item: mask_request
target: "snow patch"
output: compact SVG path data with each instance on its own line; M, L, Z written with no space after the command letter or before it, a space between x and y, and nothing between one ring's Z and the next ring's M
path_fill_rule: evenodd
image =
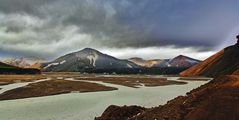
M89 56L87 56L87 59L89 59L91 65L92 64L95 68L96 66L96 61L98 58L98 54L96 52L92 52L92 54L91 52Z
M61 65L65 63L66 61L67 60L62 60L64 61L60 62Z
M126 65L130 68L134 68L129 64Z
M63 61L55 63L48 64L47 66L42 69L45 69L51 67L51 66L55 66L64 64L66 61L67 60L63 60Z

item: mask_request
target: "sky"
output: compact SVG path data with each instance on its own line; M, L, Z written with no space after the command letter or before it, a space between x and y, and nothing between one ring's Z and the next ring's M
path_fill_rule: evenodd
M213 54L217 51L229 45L235 44L236 40L235 36L239 33L239 6L239 0L0 0L0 57L17 56L32 56L44 58L51 60L68 53L78 51L84 48L93 48L105 53L122 59L126 59L132 57L141 57L145 59L164 58L171 58L181 54L202 60Z

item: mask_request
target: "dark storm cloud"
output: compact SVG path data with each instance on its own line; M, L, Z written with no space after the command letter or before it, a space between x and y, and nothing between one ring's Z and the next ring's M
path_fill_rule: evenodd
M50 4L55 1L57 0L0 0L0 11L3 12L8 13L12 13L16 12L14 13L24 12L28 13L35 14L38 12L37 9L38 7L46 4Z
M183 0L133 0L0 0L0 45L1 51L12 52L17 52L22 55L26 54L50 57L69 52L81 49L85 47L102 48L108 49L115 48L121 49L126 48L133 48L160 47L171 46L172 49L177 48L186 48L190 47L197 51L210 51L216 49L218 45L222 44L231 33L232 29L236 29L239 25L238 21L239 17L237 4L239 4L238 0L231 0L227 1L223 0Z

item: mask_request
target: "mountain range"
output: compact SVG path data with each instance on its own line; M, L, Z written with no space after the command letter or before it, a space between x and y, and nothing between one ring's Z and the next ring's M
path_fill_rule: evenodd
M152 68L153 67L190 67L202 61L198 60L185 56L181 55L178 56L172 59L159 59L145 60L141 58L131 58L128 60L142 67Z
M115 72L120 73L142 73L167 74L171 74L171 73L175 74L180 72L200 62L201 61L186 56L180 55L174 58L170 59L159 59L145 60L141 58L136 58L138 57L127 59L119 59L103 53L91 48L85 48L85 49L75 52L67 54L56 59L48 63L45 59L36 57L26 57L14 58L14 57L3 60L3 63L19 68L36 68L42 71L47 72L78 72L101 73L111 73Z
M46 62L46 59L42 58L34 57L19 57L21 58L13 57L9 57L11 58L7 58L2 61L4 63L14 66L22 68L39 68L35 66L37 65L36 64L42 63Z
M41 67L42 71L46 71L48 72L52 71L57 72L82 72L91 71L104 70L102 71L109 70L120 70L137 69L162 68L177 68L175 67L183 68L187 68L200 62L201 61L181 55L176 57L172 59L165 59L145 60L141 58L131 58L127 60L124 60L113 57L106 54L104 54L94 49L90 48L85 48L85 49L62 56L51 62L45 63L41 65Z

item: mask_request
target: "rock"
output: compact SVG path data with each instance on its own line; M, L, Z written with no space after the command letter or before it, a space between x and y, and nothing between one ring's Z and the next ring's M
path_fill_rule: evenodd
M238 45L239 47L239 35L237 35L237 41L236 45Z
M136 106L124 106L120 107L118 106L112 105L108 107L102 115L101 117L95 118L95 120L128 120L126 119L131 118L145 111L147 109L142 107Z

